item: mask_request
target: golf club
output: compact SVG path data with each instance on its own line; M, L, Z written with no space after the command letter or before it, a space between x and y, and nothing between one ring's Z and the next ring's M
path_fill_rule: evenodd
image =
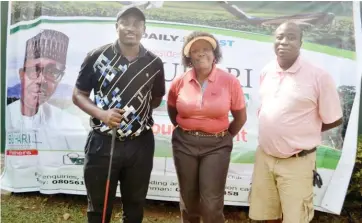
M112 139L111 143L110 160L109 165L107 178L106 185L105 193L104 204L102 220L102 223L106 223L106 214L108 198L109 190L110 181L111 173L112 163L113 157L113 153L115 145L116 131L118 130L114 127L112 130Z

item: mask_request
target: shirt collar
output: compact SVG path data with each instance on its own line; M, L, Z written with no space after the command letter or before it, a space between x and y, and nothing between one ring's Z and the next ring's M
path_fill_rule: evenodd
M217 69L216 65L213 65L213 67L210 74L209 73L208 79L210 82L214 82L216 78ZM193 80L197 82L197 80L195 70L193 67L188 73L188 81L192 81Z
M284 71L279 65L277 60L276 62L276 71L279 72L283 72L295 74L301 67L301 59L299 55L296 60L291 67Z
M119 44L118 40L118 38L112 45L114 53L117 54L123 55L122 54ZM142 57L146 56L147 51L141 43L140 45L140 49L138 57Z

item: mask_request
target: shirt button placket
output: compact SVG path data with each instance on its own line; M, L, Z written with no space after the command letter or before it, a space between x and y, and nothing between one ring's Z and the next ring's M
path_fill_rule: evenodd
M278 74L279 75L278 78L278 82L277 87L275 93L275 97L278 97L280 90L282 82L285 76L285 75L283 72Z
M198 102L199 108L200 110L202 107L203 93L202 87L199 83L199 89L200 93Z

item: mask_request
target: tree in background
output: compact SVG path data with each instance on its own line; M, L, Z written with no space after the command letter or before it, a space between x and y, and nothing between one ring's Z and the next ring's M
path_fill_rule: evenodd
M338 88L343 114L343 122L341 126L337 127L325 132L323 132L322 137L322 144L326 146L327 146L340 150L343 148L343 144L346 132L348 125L349 119L351 112L356 92L355 91L355 86L351 86L343 85Z
M355 86L351 86L343 85L339 87L338 90L340 94L341 101L343 112L343 120L342 129L341 133L343 138L344 139L348 125L349 118L351 113L356 92L356 90Z

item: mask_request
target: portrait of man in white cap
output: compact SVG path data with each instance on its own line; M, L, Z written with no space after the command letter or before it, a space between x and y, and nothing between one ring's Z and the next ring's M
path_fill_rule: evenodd
M19 131L28 133L32 132L35 138L32 142L37 150L82 150L83 144L77 145L77 137L85 134L85 130L79 118L49 103L49 99L52 97L65 73L67 55L69 40L68 36L61 32L53 30L45 29L33 37L27 40L23 67L19 69L19 76L21 87L20 99L12 103L7 106L7 115L6 120L8 132Z

